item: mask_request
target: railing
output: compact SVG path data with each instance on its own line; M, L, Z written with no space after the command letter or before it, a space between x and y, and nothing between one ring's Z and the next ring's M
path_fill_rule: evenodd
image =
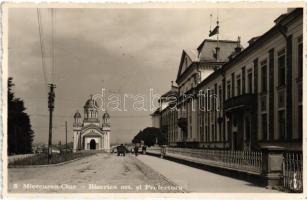
M161 148L159 147L151 147L146 149L146 153L154 154L157 155L161 155Z
M189 161L218 167L227 168L251 173L256 174L260 174L262 169L262 153L260 152L235 151L221 150L196 149L179 148L166 148L165 151L164 156L172 157L175 158ZM157 154L157 149L155 149L153 153Z
M303 160L302 153L290 153L288 152L284 154L283 171L283 180L284 188L294 192L302 192L303 190L303 172L302 174Z
M18 160L21 160L26 158L35 156L35 154L19 154L21 155L16 155L8 156L8 163L12 163Z

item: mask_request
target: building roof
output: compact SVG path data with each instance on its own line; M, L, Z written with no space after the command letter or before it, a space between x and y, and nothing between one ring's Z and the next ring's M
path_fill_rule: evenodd
M280 33L279 29L280 23L284 23L284 21L291 20L298 16L303 14L302 13L303 9L301 8L297 8L285 14L282 14L281 17L276 18L279 20L275 20L276 24L274 26L261 36L252 38L254 41L250 43L250 45L242 51L236 55L233 59L226 63L219 69L210 75L200 83L197 87L202 87L224 71L228 69L251 53L252 52L257 48L264 44L267 40L271 39L272 35L275 34Z
M161 114L160 113L160 108L158 108L151 114L149 115L153 116Z
M220 49L219 54L219 62L226 62L228 61L228 57L235 51L235 49L238 45L238 41L226 40L218 40L220 41L209 39L205 39L199 46L197 49L199 54L199 60L202 61L217 61L216 58L216 49L217 45ZM240 47L242 48L241 44Z
M178 91L178 87L176 86L174 86L172 85L170 90L163 94L161 97L163 97L176 96Z
M192 62L196 62L199 61L198 54L199 53L195 50L189 49L185 49L183 50L191 60Z
M238 41L228 40L219 40L219 41L211 39L206 39L198 46L197 50L187 50L185 49L183 50L179 66L179 69L177 74L177 78L176 82L178 83L178 81L183 74L185 74L192 65L193 63L204 62L214 62L223 63L228 61L229 60L228 56L232 55L239 43ZM219 50L219 58L217 61L216 52L216 48L218 44ZM189 60L188 66L184 66L186 58L190 59ZM241 44L240 47L242 48Z

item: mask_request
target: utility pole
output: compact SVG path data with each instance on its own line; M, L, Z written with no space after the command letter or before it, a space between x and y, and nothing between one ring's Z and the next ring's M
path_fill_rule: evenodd
M66 154L67 152L67 121L65 121L65 136L66 150Z
M49 132L48 149L48 163L50 163L50 160L52 156L52 115L54 108L55 95L54 88L56 87L55 84L50 84L48 85L50 89L50 90L48 94L48 100L49 116Z

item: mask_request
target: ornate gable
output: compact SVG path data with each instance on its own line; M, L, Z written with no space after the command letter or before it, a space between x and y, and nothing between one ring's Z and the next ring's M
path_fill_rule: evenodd
M100 136L103 134L102 129L100 127L93 124L90 124L82 128L81 133L81 135L86 134L86 136L89 132L93 131L96 132L100 134Z
M102 137L100 136L104 135L96 130L90 129L92 130L89 130L83 133L82 136L93 137Z
M192 63L197 61L198 60L197 55L197 53L191 50L183 50L180 63L178 72L177 77L177 81L181 75L190 67Z

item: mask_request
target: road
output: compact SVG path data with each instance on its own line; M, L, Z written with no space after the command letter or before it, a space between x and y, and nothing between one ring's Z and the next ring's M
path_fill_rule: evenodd
M85 192L101 193L116 192L122 193L129 192L169 192L193 192L216 193L274 193L278 191L260 187L246 181L228 177L200 169L195 168L171 161L147 155L139 155L137 158L130 154L123 157L119 157L114 154L99 153L93 156L88 157L69 163L57 166L26 168L8 168L8 174L9 182L8 184L9 192L69 192L71 193L76 192L80 193Z
M181 187L177 186L167 179L147 166L138 159L131 155L127 155L124 157L118 157L113 154L100 153L93 156L87 157L67 164L56 166L28 168L8 168L8 188L9 192L21 192L25 193L40 192L67 192L71 193L76 192L80 193L83 192L104 193L113 192L165 192L183 192Z

